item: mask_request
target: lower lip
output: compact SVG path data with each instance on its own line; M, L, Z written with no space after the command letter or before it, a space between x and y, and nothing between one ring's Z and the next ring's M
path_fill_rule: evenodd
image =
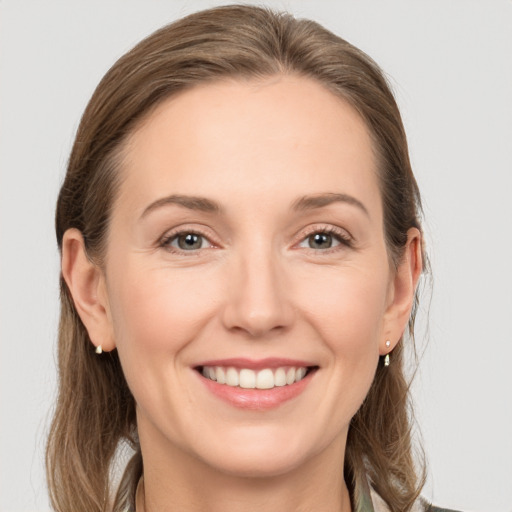
M295 398L303 392L310 382L315 372L311 371L301 380L293 384L284 386L279 386L269 389L248 389L221 384L207 378L198 373L198 375L208 390L222 400L237 408L253 410L266 410L278 407L286 402Z

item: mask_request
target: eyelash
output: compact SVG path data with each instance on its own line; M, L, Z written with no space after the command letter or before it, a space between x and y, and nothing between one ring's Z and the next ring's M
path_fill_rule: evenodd
M177 254L183 254L187 253L190 255L197 255L200 250L208 248L215 248L216 244L210 240L210 237L196 229L180 229L179 231L175 231L170 233L163 236L159 242L158 245L169 252ZM171 244L173 241L178 240L179 236L194 235L201 238L207 242L211 246L197 249L186 250L174 247Z
M189 255L197 255L200 250L214 248L218 247L215 243L211 241L209 236L196 229L182 229L169 233L162 237L158 243L159 247L163 248L169 252L177 254L182 254L189 253ZM353 240L347 232L333 226L314 226L301 235L300 241L293 245L296 247L300 244L306 242L312 235L321 234L331 236L340 244L333 247L323 249L305 248L316 253L328 254L335 251L340 250L339 246L346 247L353 247ZM181 236L187 235L194 235L199 237L206 241L211 246L197 249L186 250L174 247L170 244L175 241Z
M305 242L312 236L318 234L329 235L339 243L339 245L325 249L321 249L305 248L316 253L328 254L344 248L351 248L355 244L352 238L345 230L332 226L321 226L315 225L308 230L305 235L301 235L301 238L297 245Z

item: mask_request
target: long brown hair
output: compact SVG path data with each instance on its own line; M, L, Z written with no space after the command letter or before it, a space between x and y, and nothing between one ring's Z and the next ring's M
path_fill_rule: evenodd
M161 101L196 84L227 78L262 78L278 74L290 73L311 78L351 104L366 122L378 156L378 171L384 210L384 227L390 261L397 265L403 252L409 227L419 227L420 197L410 164L405 133L397 105L381 70L366 54L312 21L296 19L290 15L252 6L226 6L196 13L158 30L117 61L98 85L81 120L57 204L56 231L59 248L66 229L77 228L83 233L88 256L101 266L111 209L119 187L118 179L124 141ZM116 351L97 356L74 306L69 290L61 276L61 314L58 351L59 393L47 448L47 474L52 504L57 512L123 511L133 503L134 489L142 471L142 460L138 443L134 400L127 386ZM403 373L403 348L405 339L393 351L393 364L386 368L380 363L367 398L351 422L346 451L345 472L350 487L364 475L393 511L408 511L422 489L423 477L417 475L412 453L408 382ZM125 470L115 497L113 470L121 447L127 444L136 451ZM413 341L414 309L408 339Z

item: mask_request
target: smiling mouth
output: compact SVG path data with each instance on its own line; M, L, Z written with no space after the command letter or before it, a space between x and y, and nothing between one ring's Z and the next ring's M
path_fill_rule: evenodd
M276 368L264 368L259 370L255 370L248 368L240 368L221 366L200 366L195 369L203 375L206 379L235 388L268 390L277 387L285 387L301 381L309 374L318 369L318 366L284 366Z

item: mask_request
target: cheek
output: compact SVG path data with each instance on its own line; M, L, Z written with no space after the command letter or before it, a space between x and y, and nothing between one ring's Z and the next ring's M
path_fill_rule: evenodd
M352 269L333 273L323 279L317 274L316 286L303 286L301 294L308 321L321 336L326 352L325 360L332 370L330 376L331 380L329 386L338 393L330 397L336 401L339 397L343 397L343 407L329 403L328 407L332 408L333 414L340 414L343 421L355 413L367 394L374 376L379 356L379 346L384 335L384 317L387 300L387 273L375 270L375 274Z
M176 353L189 343L211 316L215 306L215 280L203 278L198 281L197 275L184 269L176 271L161 267L147 268L135 265L125 267L122 275L117 276L109 293L113 298L111 305L115 339L120 352L131 352L139 354L168 353Z
M153 267L133 264L119 265L122 273L113 272L109 292L114 334L120 360L128 385L143 416L152 419L157 425L167 425L174 437L188 428L182 421L190 415L186 411L195 400L188 394L187 379L188 368L184 362L188 346L194 342L211 318L216 307L212 297L216 296L215 280L209 279L199 279L185 269L170 269L163 266ZM178 393L171 392L180 389Z
M378 344L383 327L383 322L387 299L387 281L385 273L376 270L374 275L357 269L350 269L337 272L328 272L325 276L317 275L313 285L313 280L305 280L300 293L305 310L311 323L317 326L334 351L342 346L348 352L356 354L368 348L368 344Z

